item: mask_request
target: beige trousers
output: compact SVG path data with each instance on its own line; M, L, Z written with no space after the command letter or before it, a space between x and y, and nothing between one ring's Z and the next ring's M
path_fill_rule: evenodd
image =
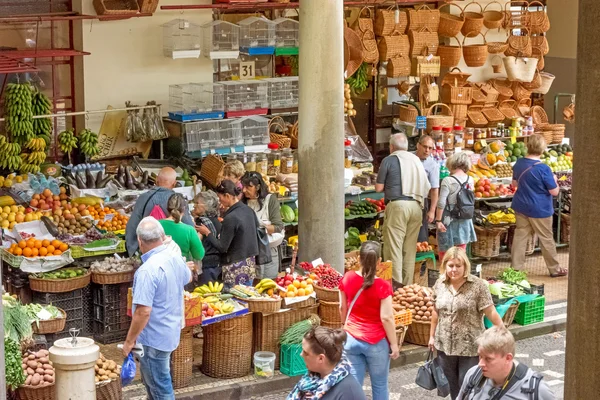
M416 247L418 236L422 223L422 209L417 201L410 201L400 200L388 203L385 210L385 220L383 228L383 256L385 261L392 261L393 279L406 285L412 284L414 276L414 268L416 253Z
M555 245L552 226L553 220L552 216L545 218L531 218L522 214L516 213L516 228L512 246L512 252L511 256L513 269L522 270L526 261L526 254L527 240L532 233L537 234L542 252L543 257L550 274L557 273L560 266Z

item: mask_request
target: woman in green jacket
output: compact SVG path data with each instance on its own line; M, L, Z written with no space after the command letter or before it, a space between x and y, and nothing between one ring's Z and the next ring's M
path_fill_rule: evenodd
M191 261L200 262L204 256L205 250L199 237L194 227L181 222L181 219L184 214L187 203L184 197L180 194L173 194L169 199L167 205L167 210L168 214L167 218L159 221L165 231L165 235L170 236L175 243L180 247L182 256L186 258L186 261Z

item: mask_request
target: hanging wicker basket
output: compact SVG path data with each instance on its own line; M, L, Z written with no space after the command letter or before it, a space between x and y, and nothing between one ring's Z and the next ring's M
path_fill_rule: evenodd
M409 57L405 55L401 55L403 56L398 56L389 60L388 61L386 69L387 76L391 78L396 78L404 76L409 76L411 71L411 61Z
M507 41L508 47L505 52L505 56L524 57L532 57L532 44L528 29L524 27L520 31L520 35L516 35L510 34Z
M486 6L483 10L483 16L484 20L483 23L486 28L490 29L498 29L502 26L504 19L505 13L502 4L494 0L486 5ZM493 4L496 4L500 6L500 11L490 10L488 12L488 7Z
M406 32L408 24L408 16L406 11L400 9L396 6L391 6L386 9L382 8L378 8L375 15L374 31L377 36L389 36L395 31L402 33ZM396 23L396 13L398 13L398 23Z
M453 46L450 44L440 44L438 48L438 55L440 58L440 66L448 68L453 67L459 64L462 57L462 46L459 40L455 37L450 37L450 43L453 39L457 42L458 46Z
M477 2L471 2L464 7L464 17L465 21L461 29L462 34L467 37L473 37L477 36L481 32L484 25L484 21L483 10L482 6ZM470 5L477 5L479 8L479 12L467 11Z
M425 114L427 118L426 129L428 133L431 132L434 126L445 127L452 127L454 122L454 117L450 108L447 104L441 103L436 103L429 108ZM447 113L446 115L438 114L440 115L433 114L435 108L439 107L441 109L445 109Z
M531 111L532 102L531 98L526 98L528 99L522 99L521 101L517 102L517 104L516 108L520 115L524 117L529 116Z
M439 27L440 21L440 13L439 9L433 9L424 4L414 9L408 9L408 29L412 31L413 30L418 30L422 28L427 28L431 32L436 32L436 36Z
M497 74L502 72L503 65L502 62L502 58L497 55L495 55L492 59L491 65L493 73ZM496 58L497 59L499 59L499 63L495 63ZM489 51L489 46L488 49Z
M409 40L408 35L404 35L397 31L393 31L389 36L385 36L380 39L378 45L379 57L379 61L384 62L392 58L404 55L408 55L410 51L410 44Z
M486 228L478 226L475 226L475 230L477 235L477 241L471 244L471 250L474 256L488 258L495 257L499 255L501 244L501 237L505 231L505 228Z
M416 123L417 116L421 115L418 107L415 103L411 102L403 102L399 107L399 119L404 122L412 123Z
M531 97L532 92L523 87L522 83L518 82L514 82L512 87L513 91L513 98L518 101L522 101L523 100Z
M459 104L468 105L472 103L472 87L466 85L467 80L472 74L462 73L459 68L455 68L445 75L441 83L442 91L442 97L441 95L442 102L449 104ZM454 115L455 119L458 116ZM452 72L456 70L459 72Z
M541 10L529 12L529 26L532 34L539 34L547 32L550 28L550 21L548 15L547 16L545 5L541 2L536 0L530 2L528 6L530 8L534 6L541 7Z
M457 36L460 32L463 25L465 21L463 10L460 6L455 3L448 2L439 7L440 13L440 21L438 31L439 36L453 37ZM460 10L460 14L456 15L449 12L442 12L441 9L447 6L449 7L454 6Z
M510 81L517 82L521 82L530 83L533 79L535 75L537 68L537 60L532 58L518 57L508 56L503 59L503 61L507 76Z
M539 49L541 54L546 56L549 52L549 43L545 35L535 35L535 36L531 36L532 47L535 48Z
M436 32L431 30L427 27L423 27L418 30L411 30L409 33L409 39L411 48L410 53L410 57L415 57L421 55L424 49L428 49L429 53L433 55L437 55L437 51L439 46L439 38Z
M508 44L506 41L502 42L491 42L487 41L488 48L488 52L491 54L501 54L505 52L508 48ZM487 31L484 36L487 36L488 31Z
M548 116L543 107L539 106L535 106L531 107L530 113L533 119L533 123L536 125L543 124L548 124L549 122Z
M466 35L463 39L463 52L465 64L470 67L480 67L486 64L488 53L488 49L486 40L484 35L477 33L476 35L470 36ZM480 44L465 45L465 41L467 37L474 37L480 35L482 35L484 43Z
M543 94L547 94L549 91L555 78L555 76L549 73L545 72L540 72L539 74L541 79L541 83L539 87L533 90L533 93Z
M540 74L538 70L536 68L533 78L530 82L523 82L522 84L524 88L528 90L533 91L538 88L542 85L542 79Z

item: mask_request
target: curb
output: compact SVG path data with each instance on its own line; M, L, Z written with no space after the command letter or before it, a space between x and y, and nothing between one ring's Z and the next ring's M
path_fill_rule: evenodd
M249 398L253 396L259 396L278 391L291 390L298 381L299 377L290 377L279 373L269 380L252 380L199 390L195 390L176 395L177 400L195 400L234 399ZM538 323L530 326L516 326L510 329L517 341L561 331L566 329L566 319L554 320L556 321ZM425 346L408 350L400 353L400 357L396 360L392 361L390 367L392 369L425 361L428 354L428 350Z

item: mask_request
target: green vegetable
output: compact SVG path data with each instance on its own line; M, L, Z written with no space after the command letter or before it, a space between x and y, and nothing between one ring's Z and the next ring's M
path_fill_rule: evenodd
M289 327L280 337L280 344L301 344L305 334L316 325L317 327L320 323L320 319L316 314L312 314L308 319L298 322Z
M18 342L8 337L4 337L5 357L5 362L6 384L9 387L13 390L24 384L26 378L22 366L22 361L20 349Z
M346 253L347 252L359 249L362 243L360 239L360 231L354 227L350 227L346 233L344 241Z
M356 95L360 95L367 89L369 81L369 77L368 70L371 66L367 63L362 63L358 69L355 74L346 79L346 83L350 86L351 91Z
M527 279L527 273L522 271L518 271L511 268L507 268L499 274L498 279L504 282L509 283L519 283Z
M30 319L27 312L27 309L18 302L16 302L11 306L4 307L4 328L5 336L10 338L18 343L24 340L31 338L33 333Z

